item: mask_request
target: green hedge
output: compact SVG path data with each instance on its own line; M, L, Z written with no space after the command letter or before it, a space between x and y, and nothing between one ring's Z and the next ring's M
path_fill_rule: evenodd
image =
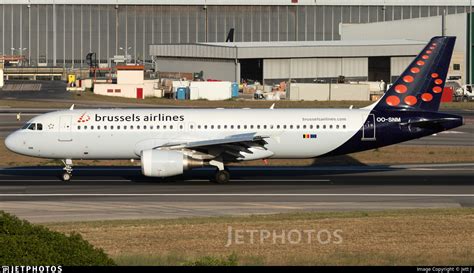
M102 249L95 248L88 242L83 239L80 234L75 233L68 236L58 232L51 231L45 227L37 225L33 225L10 214L0 211L0 265L114 265L114 262L104 253Z

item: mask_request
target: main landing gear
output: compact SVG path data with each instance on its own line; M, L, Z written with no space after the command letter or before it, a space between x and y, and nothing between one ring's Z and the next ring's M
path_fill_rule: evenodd
M225 169L223 162L221 159L210 160L209 164L216 167L217 169L214 176L212 180L212 182L219 184L225 184L229 183L230 179L230 175L229 171Z
M61 175L61 179L66 182L71 180L72 176L72 170L73 172L72 164L73 164L71 159L65 159L67 160L62 160L62 161L65 166L64 169L63 167L64 173Z

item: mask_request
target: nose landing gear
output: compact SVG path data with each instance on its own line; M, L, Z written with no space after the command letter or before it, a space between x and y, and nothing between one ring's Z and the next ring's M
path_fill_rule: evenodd
M72 164L73 164L71 159L64 159L66 160L62 160L62 161L65 166L64 169L63 167L64 172L61 177L62 180L66 182L71 180L72 176L72 170L73 172Z

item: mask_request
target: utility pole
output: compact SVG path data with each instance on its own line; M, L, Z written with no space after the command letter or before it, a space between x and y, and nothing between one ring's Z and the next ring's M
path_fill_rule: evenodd
M472 27L473 26L472 19L473 15L472 0L469 0L470 4L469 23L469 38L468 42L469 48L469 83L472 87L473 81L473 59L474 59L472 54L473 52L472 47L473 49L473 39L472 35L474 31Z

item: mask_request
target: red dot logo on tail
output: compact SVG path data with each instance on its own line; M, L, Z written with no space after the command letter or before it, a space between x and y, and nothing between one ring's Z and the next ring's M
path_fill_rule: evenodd
M433 96L429 93L423 93L421 97L423 101L428 102L432 100L433 98Z
M442 92L442 88L438 86L434 86L436 87L432 87L434 88L432 89L434 93L441 93Z
M414 81L414 78L412 76L408 75L403 77L403 81L407 82L405 83L410 83Z
M420 69L416 67L414 67L410 69L411 72L416 74L417 73L421 72L420 71Z
M407 105L412 106L416 104L417 102L417 98L414 96L410 95L410 96L405 97L404 101Z
M402 84L399 84L395 86L395 91L400 94L407 92L407 90L408 90L406 86Z
M400 103L400 99L396 96L392 96L394 95L387 97L386 102L388 105L392 106L396 106Z

